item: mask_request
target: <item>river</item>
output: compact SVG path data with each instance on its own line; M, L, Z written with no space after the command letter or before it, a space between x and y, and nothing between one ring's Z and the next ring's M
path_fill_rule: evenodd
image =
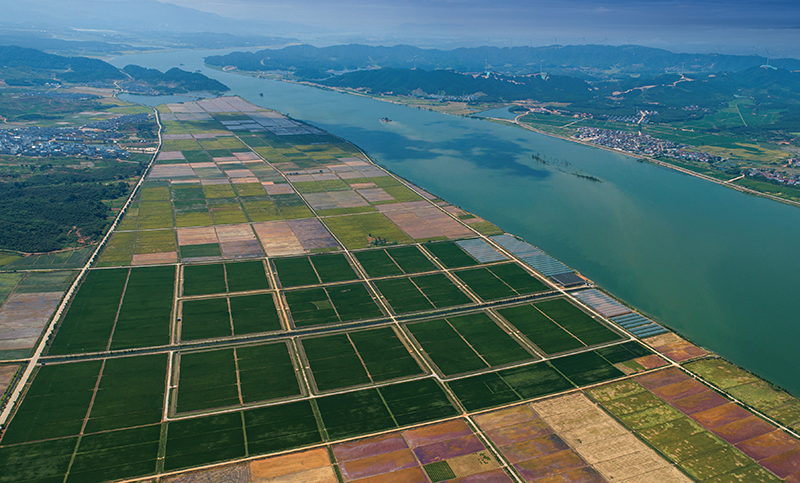
M423 188L526 239L652 317L720 355L800 395L800 362L797 345L800 340L800 318L794 304L798 289L793 276L800 273L800 209L742 193L665 168L643 163L630 157L483 120L456 117L310 87L216 71L203 67L202 58L219 52L181 51L120 57L112 61L116 66L134 64L165 70L183 63L186 70L198 70L228 85L234 94L320 127L361 147L378 163ZM534 153L549 161L546 165L531 158ZM575 172L596 177L600 182L578 177ZM378 121L382 117L392 118L391 124Z

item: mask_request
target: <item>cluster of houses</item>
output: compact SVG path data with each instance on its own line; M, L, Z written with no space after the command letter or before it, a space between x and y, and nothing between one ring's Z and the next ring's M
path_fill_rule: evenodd
M123 158L128 157L128 152L116 146L105 144L114 142L125 135L116 131L121 125L146 120L151 114L144 114L126 115L107 120L95 122L79 127L67 127L59 128L34 126L7 130L0 130L0 154L39 157L82 156L80 157Z
M724 160L724 158L711 154L692 150L686 145L680 145L667 140L657 139L647 134L636 132L618 131L587 127L579 127L574 138L609 148L636 154L651 156L663 156L692 161L710 163L716 163Z
M800 175L794 174L790 174L768 169L752 168L746 173L750 177L763 178L775 183L793 186L800 186Z

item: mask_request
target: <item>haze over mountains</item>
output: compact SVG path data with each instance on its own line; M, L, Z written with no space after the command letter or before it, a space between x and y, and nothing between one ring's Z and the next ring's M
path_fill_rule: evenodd
M562 2L459 0L441 1L407 0L402 2L350 0L342 2L267 0L174 0L170 2L117 0L87 2L75 0L30 0L4 5L0 26L8 28L61 30L60 36L105 38L115 40L130 39L126 32L161 32L160 36L184 32L212 32L246 36L279 37L322 45L353 43L392 45L402 43L431 47L447 47L490 45L507 47L558 44L643 45L681 52L713 52L781 57L800 57L800 45L797 41L797 28L800 23L800 4L783 0L756 2L735 0L722 4L708 0L685 2L674 0L647 2L639 0L567 0ZM137 40L149 43L154 39L144 36Z

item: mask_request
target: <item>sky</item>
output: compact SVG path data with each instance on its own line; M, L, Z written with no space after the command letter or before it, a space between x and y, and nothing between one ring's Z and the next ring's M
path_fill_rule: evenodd
M0 23L28 29L56 27L99 29L125 27L163 31L209 31L294 38L318 46L347 43L365 43L375 45L411 44L422 47L451 48L462 46L541 46L557 44L601 44L614 45L635 44L667 49L676 52L707 52L800 58L800 0L378 0L0 0Z
M506 45L532 45L602 43L617 45L630 43L690 51L737 53L783 56L800 53L800 2L781 0L754 1L732 0L644 0L365 0L170 0L175 4L237 18L288 22L313 27L306 33L321 39L345 39L367 36L377 40L418 39L417 43L450 43Z

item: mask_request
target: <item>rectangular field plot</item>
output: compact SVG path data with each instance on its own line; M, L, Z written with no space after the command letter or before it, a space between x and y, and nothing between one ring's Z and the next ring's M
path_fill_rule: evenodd
M187 265L183 267L183 295L187 296L202 295L227 292L227 287L225 279L225 273L224 264L197 265Z
M44 366L40 368L25 396L4 434L1 442L5 445L73 435L77 435L80 431L90 404L101 366L101 360Z
M302 343L307 358L318 390L323 391L350 386L366 384L372 382L354 347L346 334L341 334L318 338L304 339Z
M569 379L577 386L581 386L588 385L624 376L625 374L595 352L586 352L555 359L550 361L556 369L557 369Z
M53 342L49 350L49 354L56 355L101 351L106 350L112 331L128 276L129 269L91 270L73 300L67 313L61 322Z
M390 327L354 332L348 334L367 370L374 381L383 381L420 374L423 372L412 355Z
M473 301L462 292L443 274L432 274L406 278L379 280L374 283L397 313L408 313L437 308L441 308L467 304Z
M217 462L246 456L242 416L240 412L228 413L182 420L169 422L168 427L164 469L167 471Z
M192 340L231 336L233 332L227 298L216 298L187 301L183 301L181 309L180 332L181 340Z
M111 350L164 345L169 343L170 326L173 301L175 278L175 268L171 266L165 267L133 268L130 274L110 345Z
M436 270L437 268L417 247L411 246L406 247L400 247L362 251L353 253L367 273L371 277L379 277L427 272Z
M359 215L341 216L324 218L323 221L342 243L349 249L365 248L370 246L370 236L374 239L381 238L388 242L407 243L413 241L406 234L384 215L380 213L368 213Z
M3 468L3 472L0 476L0 482L4 483L27 482L55 483L62 482L70 464L77 442L76 437L10 446L0 447L0 468Z
M520 362L533 359L533 355L512 338L485 313L478 313L454 317L448 317L448 321L452 326L490 366L498 366Z
M544 352L548 354L552 354L583 347L583 343L562 328L552 320L546 316L533 305L520 306L497 310L497 312L527 337L532 342Z
M425 249L431 252L438 260L441 264L447 268L458 268L477 265L480 263L462 249L456 242L443 242L441 243L429 243L424 245Z
M328 396L317 399L317 404L330 440L338 439L390 429L400 426L414 424L456 415L457 413L443 390L434 380L429 378L370 389Z
M161 433L161 424L156 424L137 428L94 434L84 435L80 442L73 462L69 472L69 481L108 481L141 476L155 473Z
M330 283L359 279L344 254L332 254L298 258L278 259L273 260L282 287L292 287L322 283Z
M323 288L317 288L284 292L284 296L290 310L293 322L296 327L343 322L380 317L384 315L363 284L349 284Z
M100 382L85 429L86 433L119 429L150 424L160 423L161 419L167 366L167 356L163 354L145 356L116 358L106 360Z
M239 335L252 333L276 331L282 329L281 321L278 315L273 294L262 294L232 297L229 299L231 315L233 322L233 331L234 335Z
M212 351L192 353L182 353L180 357L180 372L177 395L177 412L184 412L216 408L237 405L241 404L236 372L236 365L233 348Z
M310 401L307 400L265 407L243 411L245 426L247 434L247 445L249 455L265 454L294 448L319 443L322 439Z
M483 369L490 366L480 356L445 319L441 319L406 325L423 349L438 367L443 374L450 375Z
M226 277L229 292L236 292L269 289L269 282L268 282L263 262L260 261L225 263Z
M538 303L536 306L546 315L555 321L565 329L588 345L592 345L610 342L621 339L621 336L596 321L591 317L564 299L557 299Z
M354 280L358 278L344 254L332 254L330 255L321 255L310 257L321 283L330 283Z
M532 342L544 352L548 354L553 354L592 345L621 339L622 337L596 321L576 307L563 299L558 299L535 304L501 309L497 312L518 329Z
M411 332L442 373L446 376L483 369L489 367L521 362L535 357L516 342L485 313L474 314L406 325Z
M245 404L258 401L290 397L301 394L295 370L286 343L276 343L256 346L239 347L235 349L241 388L242 400Z
M324 337L304 339L302 343L313 374L318 390L322 391L355 385L366 384L422 374L422 370L391 328L381 328Z
M469 411L475 411L510 403L518 400L535 398L575 388L574 385L549 364L545 362L462 378L447 383L464 407Z
M509 263L482 268L478 268L454 272L465 284L483 300L488 301L545 291L549 289L545 285L518 265L513 263Z

